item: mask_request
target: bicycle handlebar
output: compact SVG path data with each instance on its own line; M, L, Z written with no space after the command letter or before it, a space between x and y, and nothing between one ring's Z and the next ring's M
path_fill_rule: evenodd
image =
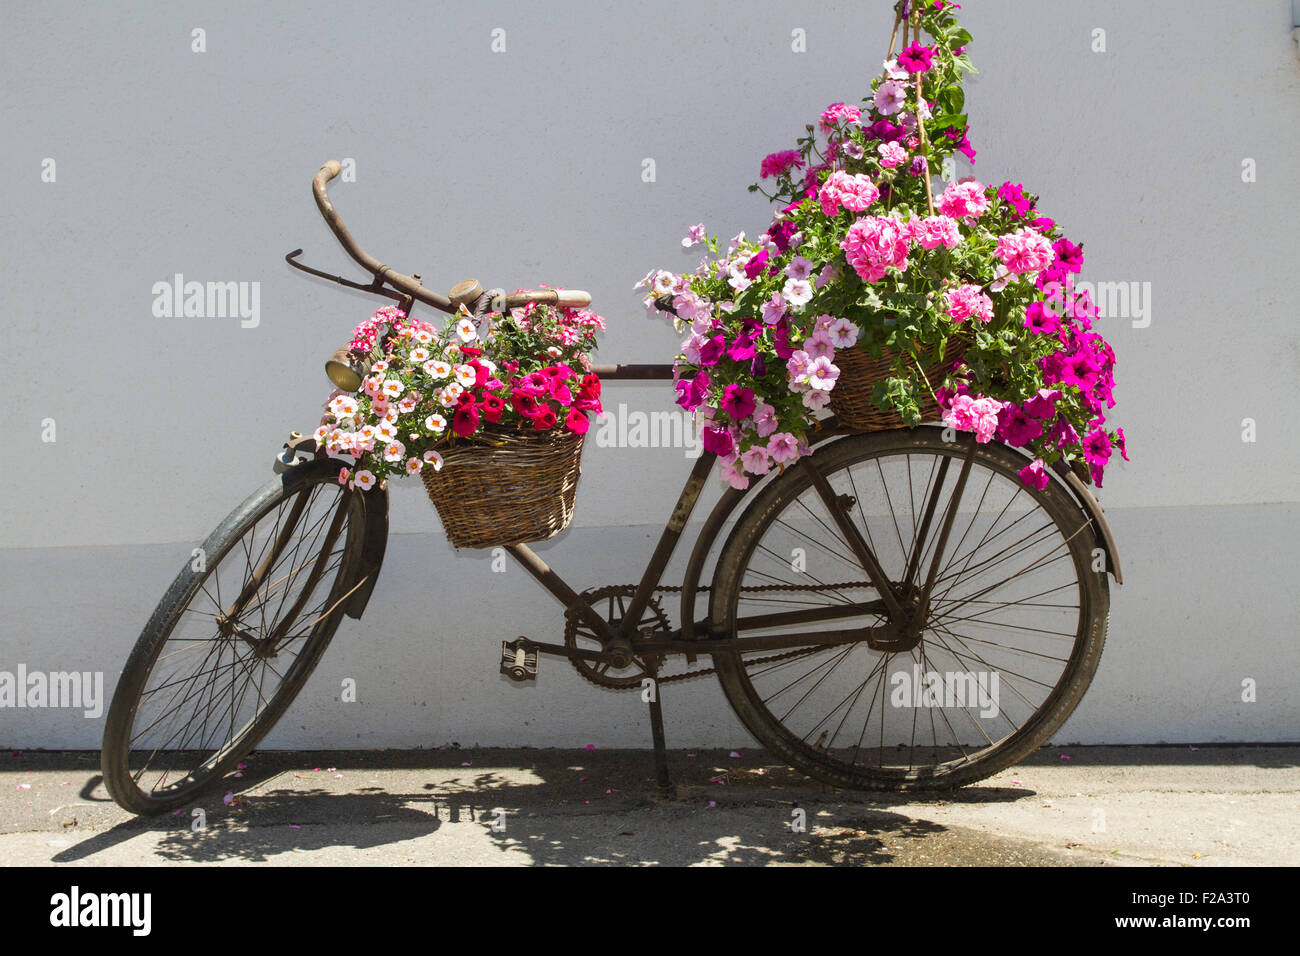
M463 305L473 309L483 292L476 280L468 280L453 288L451 298L424 288L419 277L400 273L381 263L362 249L343 223L328 194L327 184L341 173L341 163L331 160L323 164L313 179L313 194L320 213L344 249L363 269L407 295L443 311L454 313ZM495 296L491 305L498 311L521 306L531 301L539 304L578 309L589 307L591 296L582 290L549 289L545 290L527 290Z

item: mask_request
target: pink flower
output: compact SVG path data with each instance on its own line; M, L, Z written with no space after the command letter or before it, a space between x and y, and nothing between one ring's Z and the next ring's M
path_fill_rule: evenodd
M1003 404L994 399L985 397L974 398L968 394L954 396L949 409L942 419L943 424L962 430L975 431L977 443L986 443L991 440L998 427L998 414Z
M769 472L771 463L767 452L764 446L760 444L755 444L740 455L740 460L747 472L756 475L763 475Z
M739 458L735 456L723 458L720 474L723 480L734 488L741 490L748 488L750 479L744 474L743 469L740 465Z
M908 243L906 229L896 218L868 216L860 219L850 227L841 245L845 252L847 260L864 282L873 283L880 281L886 274L888 268L907 269Z
M1035 459L1031 464L1024 467L1018 473L1019 477L1026 486L1041 490L1047 487L1050 477L1046 471L1042 459Z
M853 175L837 170L830 175L819 191L818 198L824 214L829 217L837 216L840 205L852 212L864 211L879 198L879 190L868 176L860 174Z
M827 327L827 334L834 349L850 348L855 345L859 336L859 330L855 323L846 318L837 318Z
M781 432L772 435L769 439L767 447L767 452L777 464L782 464L796 460L799 456L798 442L793 435L787 432Z
M972 180L966 182L949 184L936 202L936 207L941 214L957 219L973 219L983 214L989 207L989 202L985 194L985 187L976 181Z
M882 168L894 168L907 160L907 151L896 142L885 142L877 145L877 151L880 155Z
M930 250L942 245L950 249L954 248L962 241L958 222L949 216L939 215L909 221L909 236L925 249Z
M775 413L775 407L767 403L760 403L754 413L753 422L756 434L760 437L766 437L772 434L779 425Z
M984 323L989 322L993 316L993 307L992 300L984 294L980 286L966 284L946 291L945 296L948 304L947 313L958 325L970 316Z
M860 111L858 107L841 103L834 103L827 107L821 115L819 125L823 132L828 132L841 122L857 123L860 118Z
M781 175L791 168L802 168L805 164L796 150L785 150L770 154L764 158L761 164L761 178L767 178Z
M1013 233L999 237L995 253L1009 271L1015 274L1037 273L1051 265L1055 254L1051 244L1044 236L1032 229L1022 227Z
M902 108L906 100L906 90L902 85L892 80L887 80L879 84L873 96L873 102L879 112L886 116L895 114Z

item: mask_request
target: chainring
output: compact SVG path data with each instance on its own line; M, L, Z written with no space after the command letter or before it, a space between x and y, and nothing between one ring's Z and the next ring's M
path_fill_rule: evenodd
M631 665L613 674L609 663L570 658L570 662L583 678L599 686L617 689L640 688L644 678L652 676L657 667L652 668L640 655L634 653ZM628 603L637 589L629 585L609 585L583 592L582 597L613 626L621 624ZM564 641L566 648L579 649L579 639L600 649L603 645L592 627L571 613L566 622ZM669 619L657 599L652 595L639 623L638 631L652 629L668 634L671 630Z

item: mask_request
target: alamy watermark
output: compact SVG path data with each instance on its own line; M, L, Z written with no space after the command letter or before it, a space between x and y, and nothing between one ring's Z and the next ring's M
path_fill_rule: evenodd
M186 281L182 273L176 273L171 281L156 281L152 287L153 300L152 313L156 318L225 318L238 317L242 328L256 328L260 323L260 281Z
M1044 306L1057 317L1073 311L1076 302L1085 298L1096 305L1098 319L1131 319L1133 328L1147 328L1151 322L1151 282L1125 281L1074 282L1070 275L1065 283L1049 282L1044 287L1047 297Z
M607 409L596 418L595 442L598 447L632 448L682 448L686 458L698 458L702 451L702 441L691 414L683 411L655 411L629 410L625 403L620 403L616 409Z
M103 672L28 672L25 664L19 664L16 672L0 671L0 708L81 708L86 718L95 719L103 713Z
M1000 679L997 671L970 671L952 672L922 671L920 665L914 663L911 671L900 671L891 676L891 705L896 708L913 707L945 707L978 708L980 717L991 718L998 715Z

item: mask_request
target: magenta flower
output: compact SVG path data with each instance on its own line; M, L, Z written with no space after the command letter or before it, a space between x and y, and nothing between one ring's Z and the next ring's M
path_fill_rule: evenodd
M1047 419L1054 416L1056 402L1061 396L1061 391L1041 388L1035 396L1024 403L1023 407L1026 413L1036 418Z
M694 411L702 403L704 395L710 383L710 378L706 372L701 371L691 379L680 379L676 382L674 387L678 394L677 403L688 411Z
M1068 272L1077 273L1081 272L1083 261L1083 253L1082 246L1073 244L1067 238L1061 238L1053 246L1057 263L1064 267Z
M1042 422L1034 418L1030 418L1022 408L1013 403L1006 403L999 414L999 425L997 435L1001 440L1014 447L1022 447L1041 435L1043 430Z
M706 426L701 432L702 448L707 452L722 456L730 455L734 447L734 440L728 430L712 426Z
M914 75L928 71L932 65L935 54L935 51L918 43L914 43L899 54L898 65L905 70Z
M734 420L738 422L748 417L755 411L756 405L753 390L747 387L736 385L726 385L720 408Z
M1085 437L1082 444L1085 461L1091 465L1104 465L1108 462L1112 452L1110 439L1104 430L1096 428Z
M706 367L713 366L718 362L726 346L726 341L724 335L716 335L699 347L699 365Z
M1018 473L1019 477L1026 486L1041 490L1047 487L1050 478L1045 468L1042 459L1035 459L1032 463L1021 469Z
M751 280L755 279L763 270L766 267L769 256L768 250L764 249L749 259L745 264L744 269L746 277Z
M1059 321L1050 306L1037 301L1030 304L1027 309L1025 318L1022 324L1035 333L1044 334L1055 332L1059 327Z
M793 150L785 150L770 154L763 159L761 166L761 178L767 178L781 175L791 168L802 168L805 164L797 151Z

